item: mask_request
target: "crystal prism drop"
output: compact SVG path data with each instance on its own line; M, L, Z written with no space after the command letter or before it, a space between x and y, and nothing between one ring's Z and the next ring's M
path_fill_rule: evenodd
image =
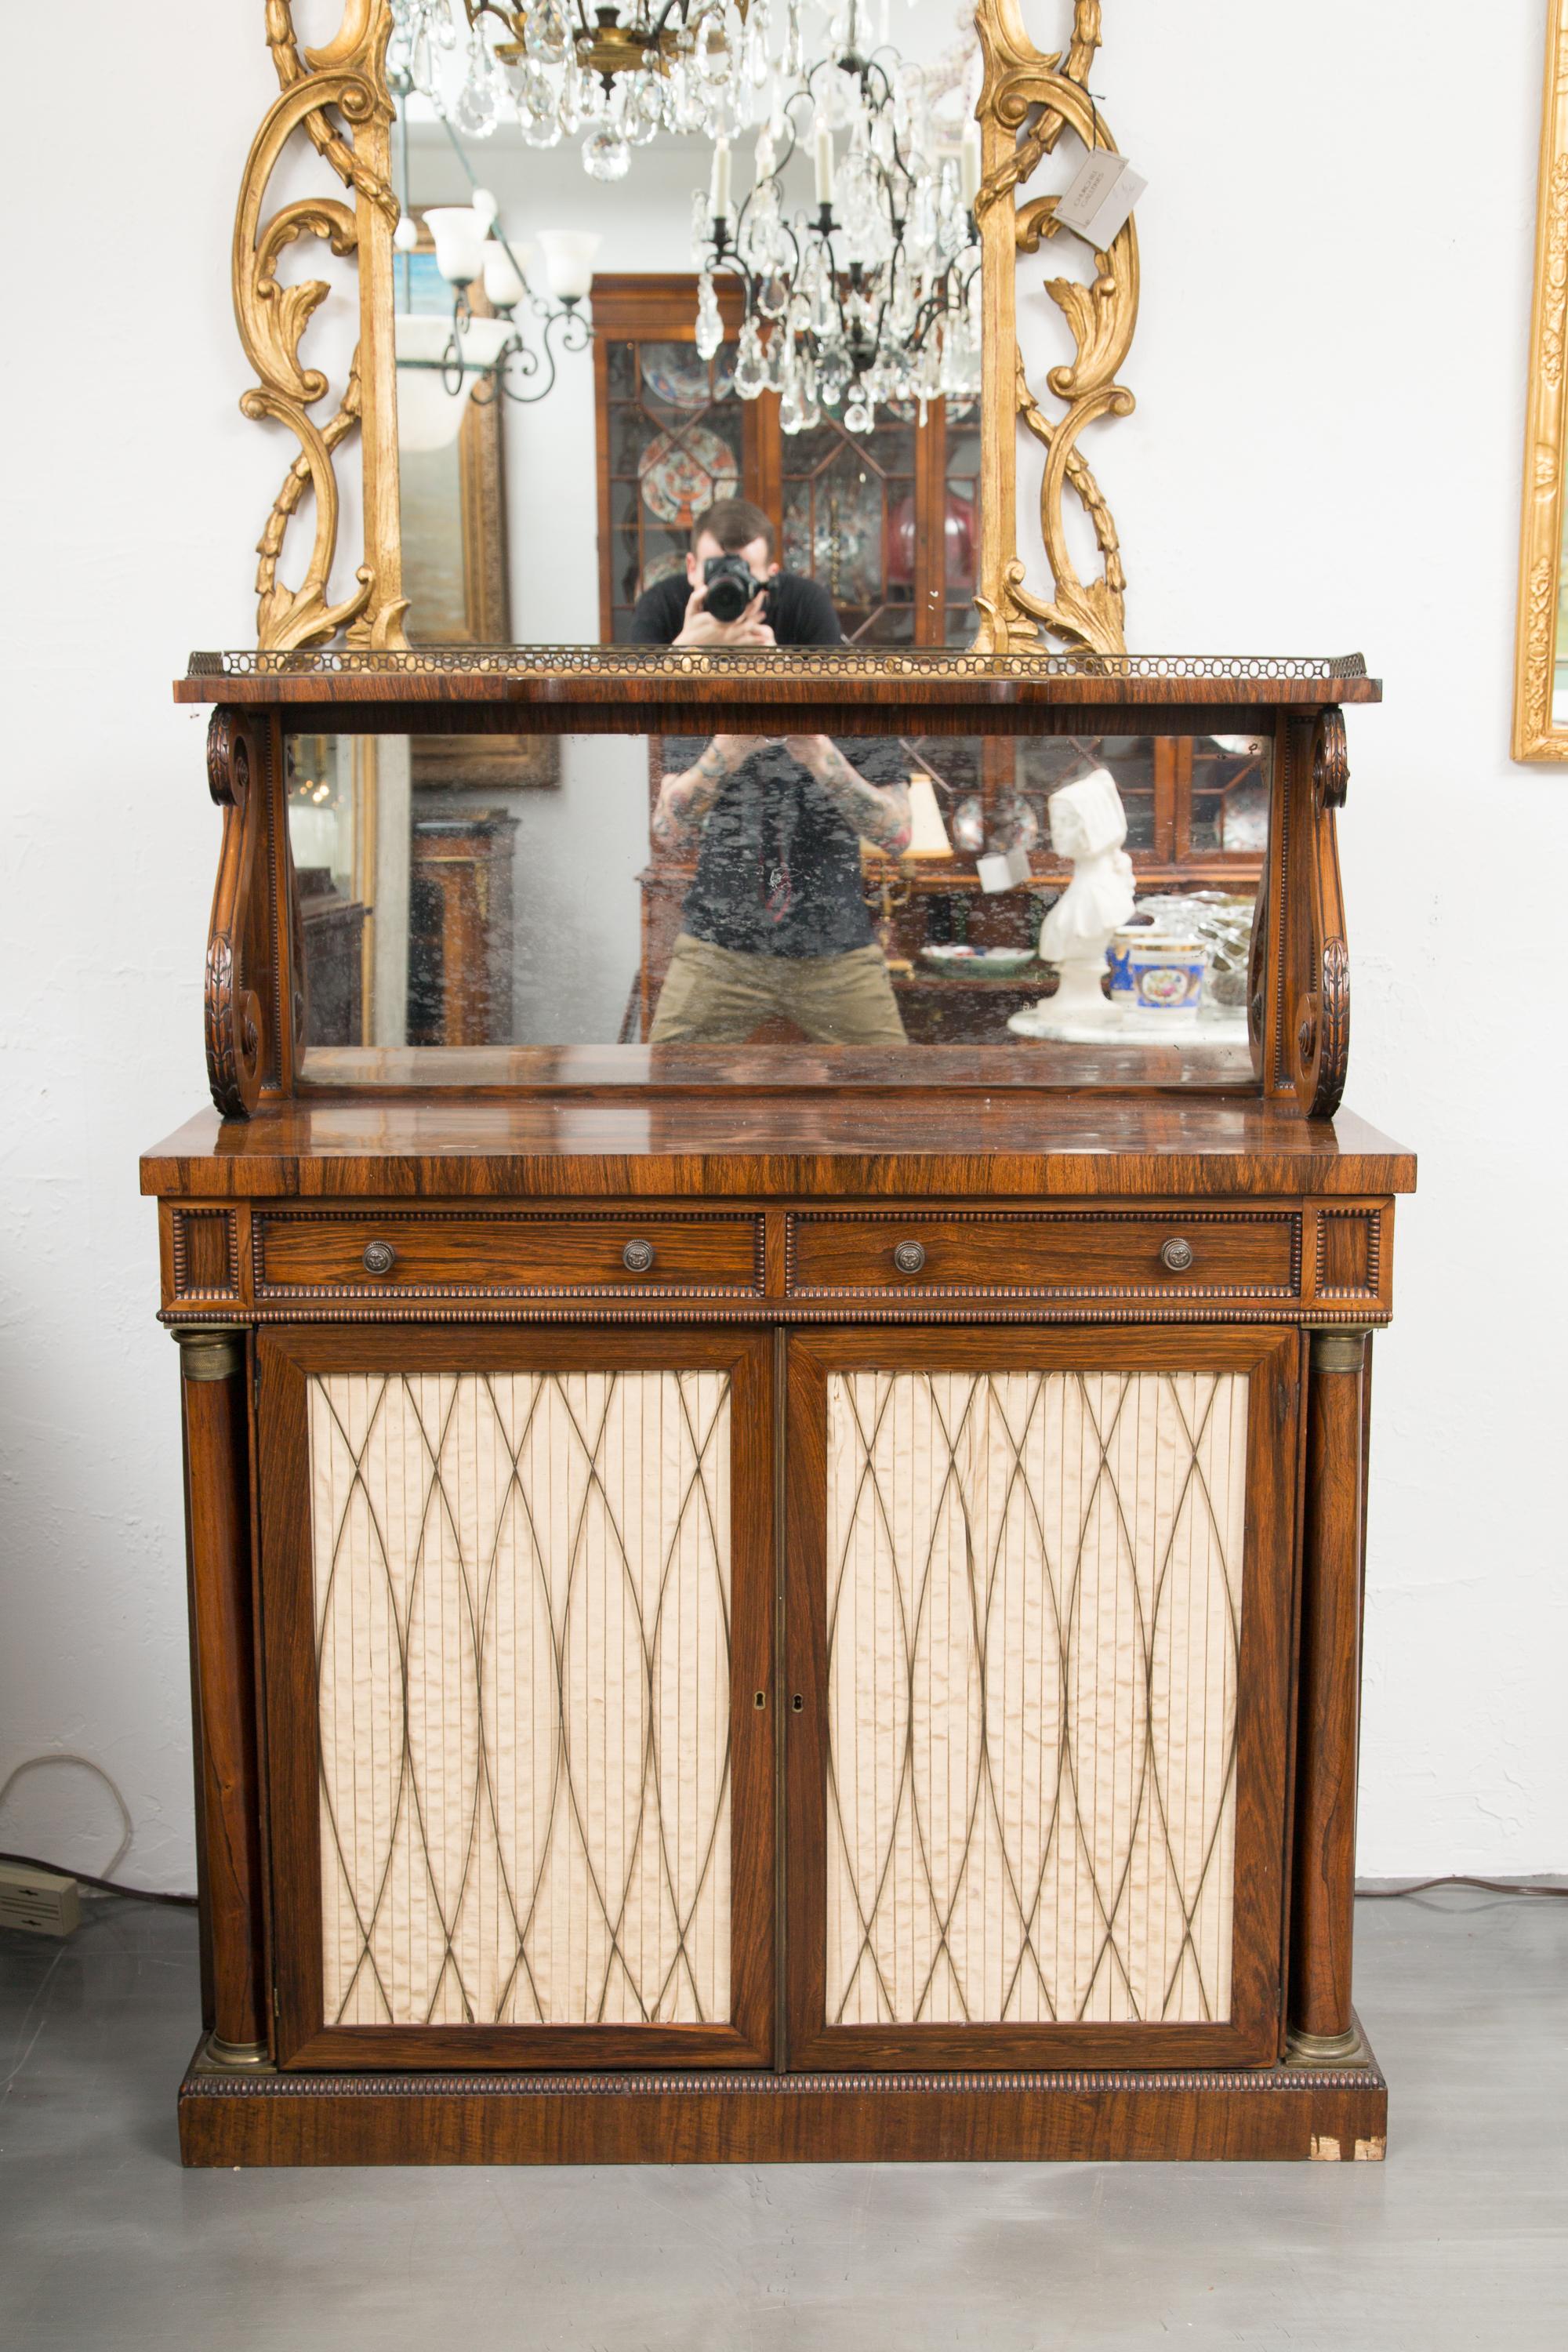
M564 61L571 47L571 35L565 11L560 0L534 0L534 5L529 9L524 34L524 46L528 56L542 65L556 65Z
M626 177L630 163L630 150L627 142L612 129L605 128L591 134L582 144L584 167L591 176L604 183L617 182Z
M762 346L758 321L749 316L742 325L734 377L734 390L743 399L756 398L768 386L768 367Z
M694 340L698 352L705 360L710 360L717 353L723 341L723 325L718 304L714 281L710 272L705 270L700 278L698 308Z

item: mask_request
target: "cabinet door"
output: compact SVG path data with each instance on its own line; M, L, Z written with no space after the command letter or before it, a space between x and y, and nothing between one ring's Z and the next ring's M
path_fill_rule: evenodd
M771 2056L773 1958L773 1472L766 1339L703 1330L514 1332L364 1328L268 1331L258 1339L261 1557L275 1972L281 2063L353 2066L757 2063Z
M788 2054L793 2066L1232 2064L1272 2062L1279 2041L1287 1723L1300 1453L1300 1339L1293 1331L838 1332L791 1338L788 1421L787 1748Z

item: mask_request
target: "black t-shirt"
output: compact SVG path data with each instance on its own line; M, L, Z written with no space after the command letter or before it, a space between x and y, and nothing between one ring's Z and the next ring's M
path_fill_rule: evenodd
M721 790L704 824L697 875L685 902L681 926L687 933L738 953L784 957L842 955L870 944L873 933L863 891L858 833L812 775L778 743L768 743L745 761ZM838 740L837 750L871 783L882 785L903 780L908 763L896 738ZM700 758L707 739L665 739L666 772L681 773Z
M845 954L870 944L873 931L862 892L858 835L812 776L778 744L770 744L747 760L722 789L705 824L696 877L682 911L685 932L738 953L788 957ZM771 581L766 615L779 645L840 644L843 636L830 596L818 582L781 571ZM644 591L633 612L630 635L633 643L668 645L681 629L691 588L682 573ZM903 780L907 764L896 740L840 740L837 748L868 782L882 784ZM705 739L666 739L665 772L681 773L700 757Z
M765 615L779 646L841 644L842 633L831 598L817 581L781 571L771 580ZM691 590L683 571L643 592L631 616L628 642L644 645L669 645L680 632Z

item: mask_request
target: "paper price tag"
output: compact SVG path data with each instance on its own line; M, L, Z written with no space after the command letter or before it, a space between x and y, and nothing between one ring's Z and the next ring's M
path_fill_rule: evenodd
M1110 150L1096 150L1087 156L1072 184L1057 206L1056 219L1100 251L1108 250L1148 188L1147 179L1133 168L1127 158Z

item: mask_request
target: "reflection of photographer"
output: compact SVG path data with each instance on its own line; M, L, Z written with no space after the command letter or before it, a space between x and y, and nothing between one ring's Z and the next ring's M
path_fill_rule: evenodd
M665 777L651 824L656 844L671 851L700 836L699 865L650 1034L652 1043L742 1041L770 1017L784 1016L817 1043L902 1044L904 1030L862 893L860 838L896 856L909 843L910 805L899 743L880 738L838 745L825 736L716 736L690 766ZM696 520L684 580L673 579L645 592L633 613L633 642L698 646L841 643L832 602L818 583L779 570L769 519L748 501L722 500Z

